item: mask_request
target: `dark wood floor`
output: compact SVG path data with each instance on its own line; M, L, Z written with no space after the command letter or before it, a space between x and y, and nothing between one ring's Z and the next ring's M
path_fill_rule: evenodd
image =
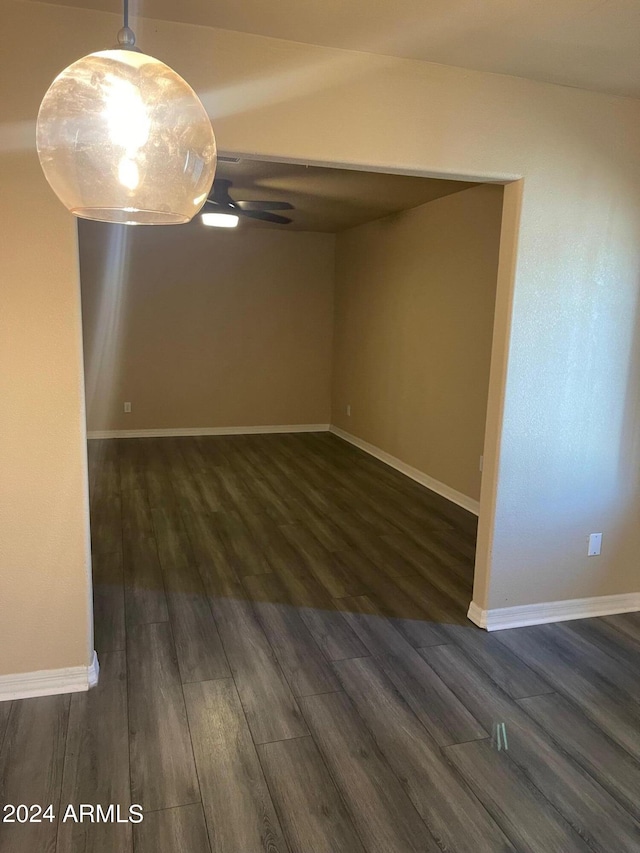
M146 818L141 825L50 822L0 825L1 853L205 853L412 853L416 851L476 852L640 851L640 614L485 634L464 618L471 594L475 518L329 434L90 441L90 474L97 648L101 667L100 685L92 692L0 704L0 803L52 804L57 815L69 804L142 804Z

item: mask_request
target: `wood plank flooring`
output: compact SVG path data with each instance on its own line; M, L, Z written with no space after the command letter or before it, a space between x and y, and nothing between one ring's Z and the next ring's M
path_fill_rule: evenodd
M96 647L101 665L100 685L92 692L0 703L0 803L53 805L54 823L0 823L0 853L459 853L636 853L640 848L640 613L486 634L465 619L471 595L476 518L331 435L305 434L90 441L89 448ZM81 804L143 806L145 817L141 824L62 823L64 808Z

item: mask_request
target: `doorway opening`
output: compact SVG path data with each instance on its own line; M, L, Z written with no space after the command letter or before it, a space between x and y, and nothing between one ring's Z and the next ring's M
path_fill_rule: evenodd
M510 307L510 283L497 286L505 268L503 184L262 160L236 155L221 158L216 178L232 204L241 203L238 228L207 228L198 216L191 224L168 229L132 228L79 221L94 554L110 551L130 512L144 518L144 539L158 537L153 518L166 510L167 499L199 515L213 513L229 553L256 561L239 572L268 574L285 561L288 547L300 548L334 601L358 592L379 599L393 619L465 618L472 599L481 605L488 585L488 554ZM425 592L393 579L418 574L429 586L430 611L414 604ZM106 469L120 501L110 512L101 504ZM161 560L142 586L166 585ZM285 543L292 526L311 528L311 538ZM142 507L128 506L126 492L143 493ZM122 571L126 579L128 556L124 547Z

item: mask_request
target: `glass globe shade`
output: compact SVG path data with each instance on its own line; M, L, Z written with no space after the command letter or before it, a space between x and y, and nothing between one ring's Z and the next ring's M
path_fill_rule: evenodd
M77 217L130 224L178 224L188 222L202 207L213 182L216 163L216 145L210 121L202 104L190 86L166 64L137 50L115 49L90 54L70 65L53 81L42 102L37 119L37 150L45 176L62 203Z

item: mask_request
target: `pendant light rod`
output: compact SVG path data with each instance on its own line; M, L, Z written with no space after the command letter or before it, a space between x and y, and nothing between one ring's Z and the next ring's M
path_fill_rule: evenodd
M117 49L126 49L140 52L139 50L135 45L135 35L129 25L129 0L123 0L123 27L118 33L117 40L118 42Z

